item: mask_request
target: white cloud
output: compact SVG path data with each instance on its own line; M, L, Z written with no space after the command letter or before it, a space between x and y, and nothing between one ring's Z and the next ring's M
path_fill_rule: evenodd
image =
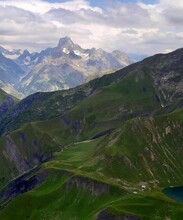
M87 1L83 0L72 0L62 3L52 3L46 2L42 0L31 0L27 1L23 0L16 0L18 1L12 0L4 0L6 1L1 1L0 4L1 5L5 7L6 6L12 6L26 10L27 10L34 13L44 14L45 13L52 9L57 9L61 8L71 10L78 10L82 8L85 9L90 9L98 11L100 11L102 10L96 7L92 8L92 6L91 8Z
M31 0L27 1L21 0L6 0L0 2L0 37L2 46L18 48L27 48L31 50L39 50L56 45L60 37L69 36L77 43L84 47L101 47L107 50L112 50L119 49L131 53L148 54L148 55L161 52L166 52L183 46L183 0L160 0L160 2L153 5L145 4L141 2L135 3L123 3L119 1L115 1L103 8L93 7L85 0L71 0L64 3L51 3L41 0Z

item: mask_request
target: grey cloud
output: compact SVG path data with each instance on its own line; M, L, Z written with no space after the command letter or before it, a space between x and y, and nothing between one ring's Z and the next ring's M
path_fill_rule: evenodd
M148 11L142 8L139 5L135 4L120 3L116 4L113 4L112 7L107 9L108 21L108 22L112 23L114 23L115 26L129 27L136 27L134 28L141 27L148 27L152 25L152 20L151 22L150 16Z
M163 10L162 15L168 23L170 25L175 25L176 27L180 26L179 27L181 26L183 29L183 9L178 7L170 7L172 8L167 8Z
M107 8L101 13L94 11L90 9L81 9L76 11L72 11L64 9L53 9L46 13L46 15L47 19L54 20L61 22L64 24L68 24L81 23L85 24L94 23L105 25L107 24L108 25L112 27L148 27L152 25L148 12L143 9L137 5L120 3L116 6L115 4L111 10L111 8Z
M49 11L45 14L45 15L48 20L53 20L64 23L65 24L71 24L76 23L82 21L82 19L80 15L75 12L69 10L63 9L53 9Z
M63 23L64 24L70 24L81 23L86 24L90 23L97 22L103 23L105 20L104 21L104 16L100 13L96 11L90 10L92 9L81 9L76 11L72 11L64 9L53 9L49 11L44 15L50 20L55 20Z
M0 19L1 21L9 19L11 20L15 20L20 23L24 23L31 20L32 21L38 20L38 16L37 16L34 14L28 11L11 6L6 6L4 7L0 6Z
M15 48L28 48L34 50L40 49L47 44L48 46L48 42L53 44L57 39L58 41L58 36L60 35L60 31L56 26L51 23L46 22L39 16L33 13L14 7L9 6L11 7L6 6L8 7L0 7L0 34L1 44L7 45L11 46Z
M129 28L122 30L121 33L128 34L133 34L131 35L135 34L138 34L138 31L132 28Z

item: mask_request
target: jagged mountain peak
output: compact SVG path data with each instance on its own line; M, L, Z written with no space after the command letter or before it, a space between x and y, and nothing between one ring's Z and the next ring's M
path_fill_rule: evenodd
M27 49L23 51L23 54L26 55L30 55L30 53Z
M73 49L74 45L73 41L70 39L72 38L70 38L66 36L67 37L61 38L60 39L57 47L62 48Z
M19 59L21 59L31 55L31 54L27 49L25 50L24 50L22 54L19 56Z
M20 56L22 55L23 51L24 50L18 49L13 49L9 50L4 48L5 47L0 46L0 53L5 57L10 59L15 60Z
M14 86L16 90L26 95L32 94L32 93L40 91L52 91L62 89L71 88L76 86L85 82L93 75L96 77L102 75L98 75L100 71L101 74L108 73L117 69L123 68L133 62L127 57L113 55L112 53L107 52L101 48L84 49L79 45L73 42L71 38L66 36L62 38L61 37L56 47L51 48L47 48L39 53L30 53L28 50L20 51L16 54L12 52L2 53L5 57L15 60L15 63L19 65L23 72L17 80ZM14 84L11 80L7 79L7 83Z

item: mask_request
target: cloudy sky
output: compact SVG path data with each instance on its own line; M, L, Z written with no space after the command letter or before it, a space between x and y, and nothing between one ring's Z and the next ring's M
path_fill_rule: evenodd
M0 0L0 45L9 48L26 48L32 51L39 51L47 47L52 47L57 45L59 38L66 36L71 37L74 42L80 44L83 48L100 47L108 51L119 49L131 54L143 54L150 55L161 52L168 52L178 48L183 47L183 0L91 0Z

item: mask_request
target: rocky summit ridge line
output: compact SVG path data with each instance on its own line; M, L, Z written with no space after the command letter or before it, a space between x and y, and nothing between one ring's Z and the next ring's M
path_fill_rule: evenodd
M21 95L26 96L36 92L45 92L58 90L72 88L89 80L125 67L133 62L125 53L117 50L110 53L107 52L102 49L84 49L77 44L74 44L72 40L68 37L60 38L58 45L53 48L48 48L38 53L31 53L27 50L15 50L9 51L0 46L0 79L4 82L0 84L1 88L13 95L21 97Z

